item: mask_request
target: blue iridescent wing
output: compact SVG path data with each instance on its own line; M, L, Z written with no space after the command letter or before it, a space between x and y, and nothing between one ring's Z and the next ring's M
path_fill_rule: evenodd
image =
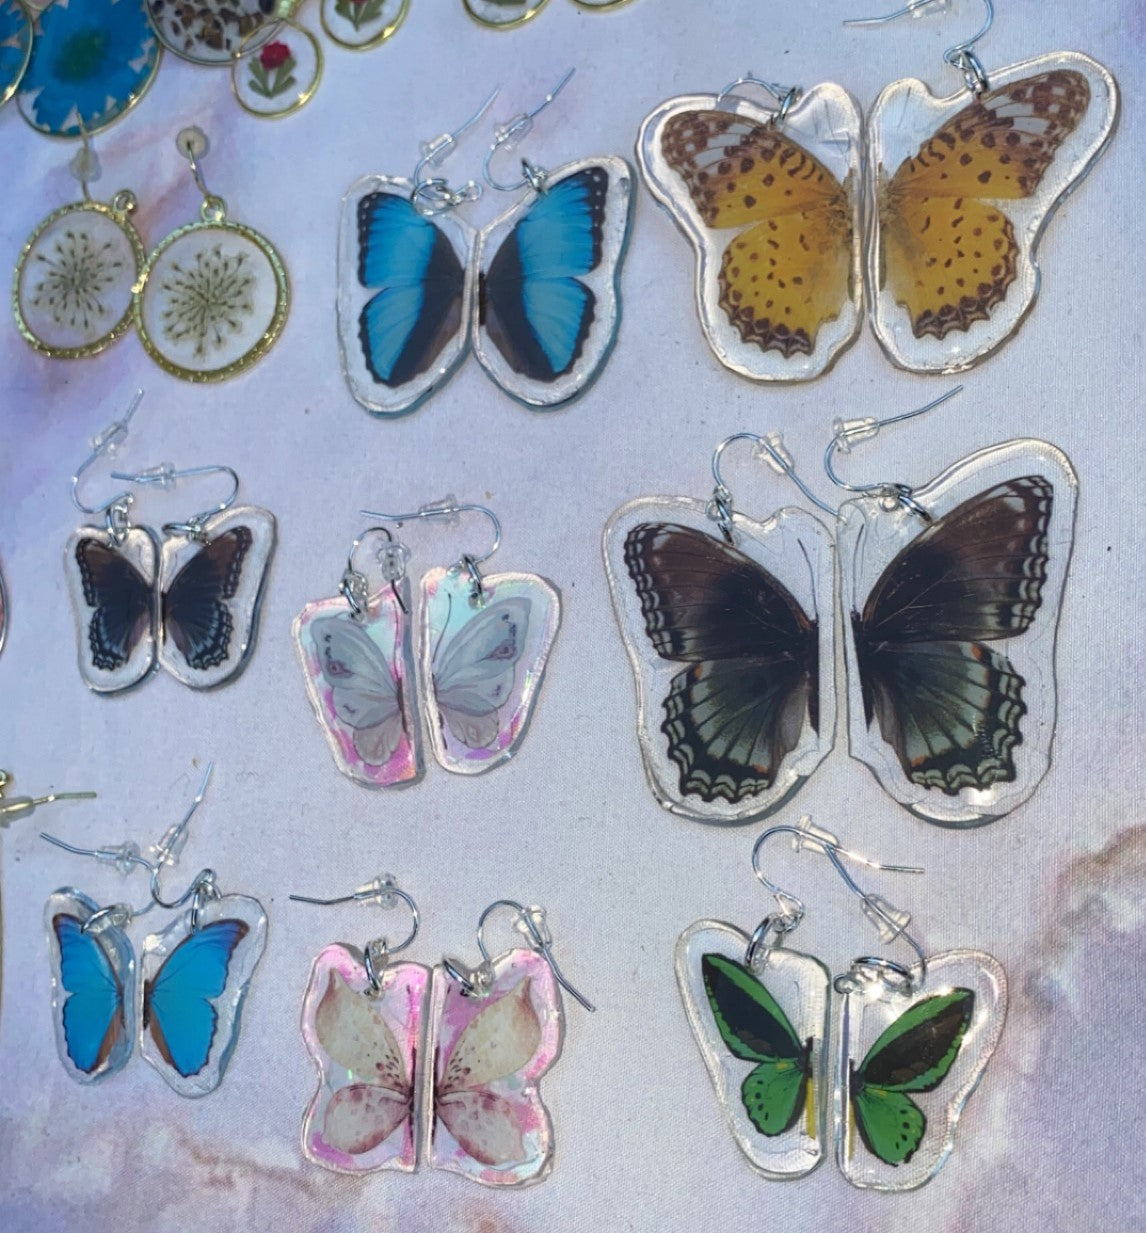
M68 1055L77 1069L94 1078L106 1068L116 1046L126 1031L122 985L97 935L83 930L83 922L76 916L60 913L52 918L51 925L59 946L60 966L60 982L67 995L62 1011L63 1035Z
M482 276L479 288L479 321L512 370L533 381L552 382L570 371L580 356L594 320L596 295L581 279L599 267L602 256L602 232L610 179L605 168L593 165L548 185L505 239Z
M465 272L452 244L436 223L416 211L407 197L387 192L372 192L358 202L358 280L364 288L378 289L359 314L359 339L366 365L374 379L390 387L400 387L429 370L440 353L462 326Z
M236 948L249 931L247 922L236 919L224 919L207 924L189 935L173 950L154 977L145 983L143 1003L143 1026L151 1035L163 1059L185 1078L198 1073L208 1062L216 1032L218 1014L213 1003L226 989L231 958Z

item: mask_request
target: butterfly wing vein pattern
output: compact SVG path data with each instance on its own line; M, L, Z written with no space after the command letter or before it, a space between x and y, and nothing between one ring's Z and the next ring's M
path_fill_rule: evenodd
M689 527L661 522L636 525L625 538L624 560L639 597L649 642L659 657L688 665L674 676L663 704L666 717L662 725L670 757L680 770L680 793L736 803L772 787L784 757L798 744L806 715L818 732L818 627L782 583L737 549Z
M949 794L1015 780L1014 748L1022 742L1020 722L1027 709L1023 696L1024 680L1006 656L983 643L1019 637L1030 629L1040 609L1049 558L1048 528L1053 509L1053 487L1044 477L1032 475L1005 481L964 502L926 528L886 568L869 595L860 614L853 612L851 621L867 725L875 719L911 782Z

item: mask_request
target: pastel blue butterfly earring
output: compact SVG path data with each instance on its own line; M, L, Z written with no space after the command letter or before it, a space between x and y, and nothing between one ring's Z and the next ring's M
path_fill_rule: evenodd
M501 523L490 508L449 498L408 513L386 515L362 510L363 516L400 525L407 521L454 520L463 513L478 512L490 521L494 542L484 554L465 552L453 566L428 570L421 578L415 614L406 572L409 553L383 525L369 528L354 544L337 597L308 603L292 628L309 696L340 770L358 783L376 788L416 783L424 775L423 730L437 761L448 771L471 776L494 768L512 757L526 733L560 621L560 594L550 581L531 573L482 574L480 567L501 545ZM361 545L380 535L386 539L376 546L377 573L366 574L355 556Z
M168 831L148 861L135 843L92 849L74 846L44 833L41 838L68 851L115 865L124 875L139 867L149 871L149 898L141 908L119 903L104 906L72 886L49 895L45 911L52 976L52 1005L59 1056L67 1072L80 1083L98 1082L118 1072L127 1062L138 1034L140 1053L177 1093L191 1097L206 1095L220 1084L236 1043L241 1011L250 980L264 949L267 923L261 904L253 898L220 893L213 869L202 869L182 894L166 899L160 887L163 867L176 861L192 814L202 799L211 771L209 767L198 795L180 823ZM156 908L182 911L164 930L145 937L138 961L127 931L133 920Z

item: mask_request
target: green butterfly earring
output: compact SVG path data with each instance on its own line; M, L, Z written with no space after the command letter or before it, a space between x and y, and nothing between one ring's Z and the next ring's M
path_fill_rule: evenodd
M843 848L835 837L804 818L798 826L776 826L762 833L753 849L752 868L778 905L749 935L727 923L698 920L681 934L676 953L677 976L688 1017L733 1136L753 1167L770 1179L801 1177L816 1167L824 1156L829 1102L838 1162L846 1178L856 1186L895 1190L915 1188L933 1176L950 1152L958 1116L996 1044L1005 1014L1006 980L998 961L978 952L956 951L928 958L906 929L911 918L857 885L845 867L844 859L884 871L923 872L913 867L880 864ZM803 922L805 904L764 877L758 860L764 841L781 832L793 835L796 847L826 854L887 942L900 937L915 949L919 960L911 969L882 958L862 957L834 983L819 959L789 949L786 938ZM833 1084L826 1055L831 988L840 994L833 1045L838 1057Z

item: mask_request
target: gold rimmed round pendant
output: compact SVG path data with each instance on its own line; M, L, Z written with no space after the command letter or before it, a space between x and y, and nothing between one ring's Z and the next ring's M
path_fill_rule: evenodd
M275 247L255 229L228 219L226 201L208 191L196 160L206 152L206 137L195 127L181 131L176 140L204 196L199 219L172 232L150 253L133 291L134 323L145 350L164 370L186 381L201 382L220 381L247 369L271 349L281 333L289 311L289 276Z
M308 29L287 18L277 22L271 37L262 27L252 33L235 55L231 64L231 83L237 102L248 113L265 118L279 118L293 113L306 104L317 90L323 72L323 57L320 43Z
M13 307L17 328L30 345L51 358L72 359L94 355L105 349L131 328L133 316L133 291L145 263L145 247L130 218L137 201L132 193L123 189L108 204L87 199L58 208L43 219L26 242L16 264L13 282Z
M321 24L328 37L340 46L353 50L368 50L378 46L390 38L404 21L410 6L410 0L322 0L320 11Z

